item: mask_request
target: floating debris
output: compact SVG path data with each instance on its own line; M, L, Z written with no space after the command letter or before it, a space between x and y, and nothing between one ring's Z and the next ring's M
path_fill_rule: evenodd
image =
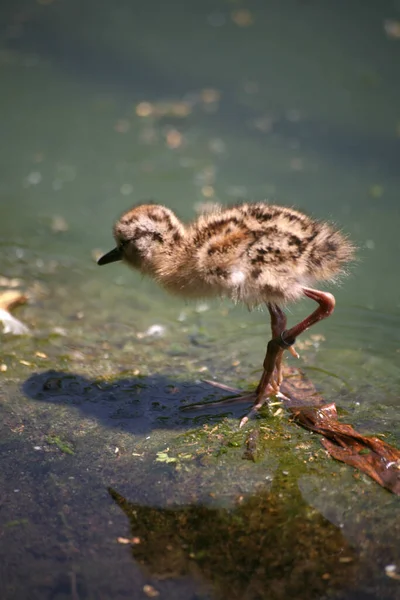
M69 226L66 220L63 216L58 215L54 215L51 220L51 228L52 232L56 233L60 233L68 231L69 227Z
M385 572L387 576L393 579L398 580L400 581L400 573L397 572L397 568L396 565L392 564L385 566Z
M388 19L384 21L384 29L387 36L392 39L400 39L400 21L390 20L392 19Z
M194 180L195 185L201 186L201 187L209 185L212 186L215 184L216 176L216 169L214 165L208 165L200 171L195 174L195 182Z
M309 350L307 349L313 348L317 350L320 347L321 343L325 341L325 339L324 335L320 334L313 334L308 338L301 340L296 344L296 348L299 350Z
M123 537L119 536L121 537L117 537L117 542L124 545L131 544L135 543L136 544L141 542L134 541L140 539L138 538L129 538Z
M210 198L214 196L215 195L215 191L213 187L209 185L208 185L201 187L201 191L202 195L208 198Z
M136 107L136 114L140 117L147 117L152 115L153 113L153 107L151 103L147 102L140 102Z
M131 126L130 122L126 119L119 119L114 126L114 130L119 133L125 134L129 131Z
M369 190L370 196L374 198L381 198L384 192L384 189L382 185L378 184L375 184L371 186Z
M375 248L375 244L374 240L367 240L365 243L365 247L370 250L374 250Z
M127 182L120 187L120 193L123 195L130 195L133 191L133 186Z
M98 248L94 248L91 252L91 256L94 262L98 263L97 262L99 259L104 253L104 251Z
M159 592L152 586L147 584L143 586L143 592L150 598L158 597L159 596Z
M195 309L195 312L200 314L201 313L207 312L210 308L210 306L208 303L204 302L200 303L198 303Z
M186 118L192 111L192 107L189 102L179 101L164 102L152 103L144 101L137 105L135 111L137 116L144 118L152 116L158 118L165 117Z
M175 149L180 147L182 145L183 141L183 137L181 133L176 129L171 129L167 132L166 137L166 142L167 146L171 149Z
M22 283L23 283L21 279L15 278L9 278L2 276L0 276L0 286L8 288L16 288L21 287Z
M3 329L4 333L10 333L14 335L25 335L30 333L29 329L20 321L11 315L9 311L16 306L27 302L27 297L19 291L13 290L8 290L0 293L0 320L3 324Z
M201 214L207 214L213 212L220 206L219 203L210 201L205 201L203 202L199 202L195 203L194 208L195 212L200 215Z
M241 27L247 27L253 24L253 18L252 14L249 10L245 9L240 9L233 11L231 14L232 21L237 25Z
M218 138L213 138L215 139L211 139L209 143L209 147L210 151L216 154L222 154L226 152L226 145L224 141L222 139Z
M26 180L25 180L28 185L38 185L42 180L42 176L40 172L38 171L33 171L35 172L31 172L26 178Z
M165 335L166 329L163 325L155 324L151 326L144 332L138 332L137 334L137 338L140 339L147 337L161 337Z
M215 89L208 88L202 90L201 93L200 98L201 96L201 101L206 104L212 104L217 102L220 100L221 94L219 91Z

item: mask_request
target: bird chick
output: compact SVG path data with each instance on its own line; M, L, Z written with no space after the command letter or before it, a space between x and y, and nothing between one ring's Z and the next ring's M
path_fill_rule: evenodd
M266 303L271 317L272 339L269 343L264 361L264 371L255 393L255 403L252 412L258 410L270 395L277 392L282 379L282 358L284 349L290 349L295 354L293 347L296 337L317 322L333 313L335 299L331 294L310 288L318 281L333 281L344 272L345 265L354 257L354 247L346 237L326 223L315 220L295 209L263 203L246 203L233 207L215 206L212 211L201 215L192 223L184 225L171 210L161 205L149 204L139 205L124 213L114 226L115 248L98 260L99 265L121 260L154 279L169 292L187 298L203 298L217 296L229 297L235 302L243 302L250 308ZM286 330L286 317L282 309L287 304L305 296L314 300L320 305L311 315L290 329Z

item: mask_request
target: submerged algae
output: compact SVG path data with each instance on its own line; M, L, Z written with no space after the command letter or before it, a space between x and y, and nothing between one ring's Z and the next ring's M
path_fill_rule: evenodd
M346 542L341 531L304 503L295 482L280 475L269 491L261 488L251 496L238 496L233 508L204 505L172 506L166 508L154 508L129 501L113 489L109 489L109 494L129 519L131 535L135 542L132 546L132 555L151 576L153 585L167 578L178 579L190 576L200 584L205 592L213 590L210 597L216 598L251 599L269 598L275 600L291 597L302 599L318 598L327 591L331 592L345 583L349 585L355 574L356 553Z

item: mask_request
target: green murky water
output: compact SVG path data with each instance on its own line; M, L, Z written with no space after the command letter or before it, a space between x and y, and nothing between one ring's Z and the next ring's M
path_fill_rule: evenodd
M217 392L199 381L208 377L244 387L248 381L256 383L269 332L266 314L221 302L189 304L167 296L152 283L119 265L98 269L92 256L112 247L111 224L131 204L149 198L165 203L185 219L193 218L198 202L266 199L295 206L339 224L359 245L359 261L336 291L337 307L334 316L314 329L326 338L303 348L301 364L328 400L336 402L346 420L363 432L381 434L392 444L400 445L400 283L399 276L400 57L399 2L278 2L147 2L145 7L129 2L60 2L2 2L1 59L0 223L1 277L18 278L30 302L14 313L31 328L31 337L1 336L1 509L0 588L2 599L60 599L179 598L398 598L400 566L398 500L363 476L325 456L318 439L270 410L257 422L262 440L257 463L243 460L245 433L236 427L247 407L226 406L194 412L180 412L180 405L219 397ZM291 323L310 310L306 302L290 309ZM152 325L163 327L161 337L148 334Z

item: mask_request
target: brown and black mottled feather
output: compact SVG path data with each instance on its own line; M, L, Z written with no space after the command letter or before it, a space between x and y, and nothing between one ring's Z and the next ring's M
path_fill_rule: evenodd
M329 293L310 288L314 282L334 279L343 272L345 266L353 257L354 247L346 237L326 223L317 221L294 209L262 203L244 204L231 208L215 207L185 227L167 207L150 204L136 206L122 216L113 228L117 247L99 259L100 266L121 259L154 279L170 292L189 298L225 296L253 307L265 303L270 313L272 338L268 344L263 364L263 372L256 390L241 398L254 400L253 409L240 421L240 427L262 406L272 394L278 394L283 377L282 362L284 350L288 349L297 357L293 344L298 336L315 324L331 315L335 305L335 298ZM299 323L286 329L287 318L280 305L306 296L318 303L318 308Z
M114 235L123 259L129 264L154 278L170 292L186 297L226 296L245 303L251 307L267 302L282 304L301 298L303 288L318 281L333 280L344 271L345 265L353 258L354 247L346 237L326 223L317 221L294 209L265 203L248 203L228 208L216 207L210 212L200 215L197 220L186 226L181 223L170 209L159 205L138 205L123 215L114 227Z

